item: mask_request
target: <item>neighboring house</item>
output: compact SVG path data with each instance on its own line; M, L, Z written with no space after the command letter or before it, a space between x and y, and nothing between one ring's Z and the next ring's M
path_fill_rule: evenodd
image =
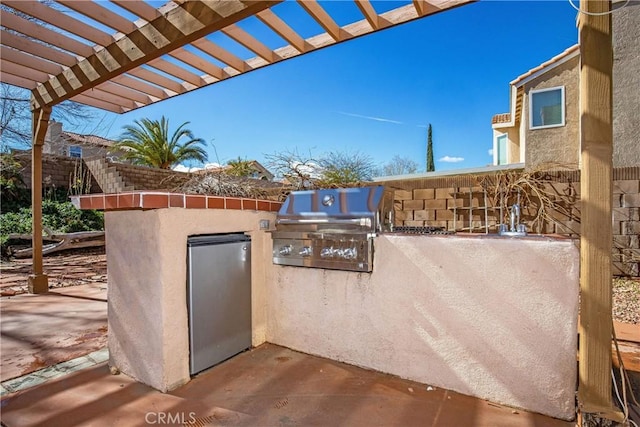
M577 44L520 76L510 83L510 112L493 116L493 165L524 163L527 169L546 163L557 163L578 166L580 158L579 107L580 53ZM630 2L625 6L613 12L613 47L614 55L613 78L613 166L618 167L640 165L640 95L640 16L640 2Z
M252 160L250 163L252 174L246 177L250 178L264 180L268 181L272 181L275 175L272 173L256 160ZM210 165L203 170L196 173L205 173L216 172L225 173L226 170L232 167L228 165L222 165L216 166Z
M108 139L93 135L84 135L62 130L62 123L51 121L47 130L44 143L43 152L49 154L68 157L77 158L107 157L111 158L115 156L110 151L115 142Z

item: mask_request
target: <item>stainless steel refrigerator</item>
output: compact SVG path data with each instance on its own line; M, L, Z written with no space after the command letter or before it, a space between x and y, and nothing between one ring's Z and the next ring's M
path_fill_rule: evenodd
M251 346L251 246L250 237L243 234L219 234L217 235L196 236L188 238L188 279L187 283L190 349L190 373L193 375L225 360Z

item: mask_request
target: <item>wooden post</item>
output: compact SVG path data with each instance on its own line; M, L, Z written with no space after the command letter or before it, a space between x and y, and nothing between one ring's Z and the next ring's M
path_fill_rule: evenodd
M51 111L51 107L45 107L32 112L33 141L32 148L32 243L33 253L32 257L33 263L33 274L28 277L28 289L31 294L44 293L48 292L48 278L43 271L43 257L42 220L42 151L46 132Z
M578 25L581 61L580 68L581 204L581 214L582 218L580 252L581 258L581 296L578 400L581 412L589 413L606 418L616 419L620 416L612 404L611 350L612 332L612 147L613 142L612 119L612 68L613 62L611 13L611 2L607 0L581 0Z

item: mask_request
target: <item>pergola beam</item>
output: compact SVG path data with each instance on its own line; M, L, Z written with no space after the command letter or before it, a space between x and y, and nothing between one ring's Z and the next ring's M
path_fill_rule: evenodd
M122 85L114 83L113 81L107 81L98 86L97 88L104 91L121 97L127 99L140 103L145 105L153 103L153 99L148 95L145 94L140 91L132 89Z
M179 66L159 58L147 62L147 65L151 67L155 68L165 73L178 79L191 84L195 87L200 87L206 84L203 79L199 76L190 72Z
M7 73L6 71L0 69L0 77L2 82L15 86L26 89L31 90L35 87L35 83L31 80L22 77Z
M45 60L39 57L28 55L20 51L10 48L4 46L0 46L0 57L3 60L9 61L26 67L39 70L45 73L52 75L58 74L62 72L63 68L59 65L50 61Z
M222 2L191 1L182 3L159 17L117 40L42 84L32 91L32 109L36 110L46 106L54 105L81 93L90 88L172 51L215 31L220 30L240 20L278 3L278 0L255 1L244 3L238 0L231 0Z
M115 83L143 93L157 100L167 99L171 96L167 91L156 86L148 83L142 80L132 77L128 75L120 75L110 80Z
M275 32L292 46L297 49L300 53L305 53L313 47L307 42L296 32L270 10L268 9L257 14L256 17Z
M46 80L49 76L48 74L37 70L32 69L16 63L10 62L2 58L0 61L0 68L2 68L3 72L23 77L30 80L41 81Z
M51 8L39 2L35 1L3 0L5 5L34 17L42 21L55 26L84 39L91 41L99 45L106 46L113 42L113 37L85 23L57 10Z
M146 68L142 67L137 68L129 71L128 74L135 77L146 81L164 88L169 91L174 93L170 95L185 93L188 89L180 83L174 80L159 74L153 72Z
M91 46L52 30L25 19L15 14L0 9L0 21L4 27L21 33L38 40L46 40L48 44L76 54L85 57L90 55L94 52Z
M206 54L231 67L240 72L248 71L250 68L246 62L205 38L194 41L191 45Z
M156 9L150 6L143 1L123 0L110 0L115 4L133 14L147 21L148 23L152 21L160 16L160 12Z
M231 38L266 61L270 63L276 62L282 59L282 58L269 48L258 40L236 25L232 24L221 30L222 33Z
M51 48L23 37L21 37L4 30L0 30L0 39L2 40L2 44L23 52L54 62L70 67L77 63L77 61L75 57L65 52Z
M371 4L369 0L354 0L357 6L372 28L374 30L382 29L387 27L391 24L385 19L379 16Z
M225 73L223 69L209 62L187 50L182 48L181 48L169 53L170 56L183 62L218 80L222 80L230 75Z
M298 4L329 34L336 42L343 41L351 37L351 35L338 25L316 0L298 0Z
M429 14L431 14L440 10L438 7L431 3L425 0L413 0L413 4L419 16L423 16Z
M90 92L85 92L85 93L77 95L71 98L72 101L102 109L108 111L118 114L121 114L127 111L119 104L115 104L88 96L85 94Z
M137 28L134 23L115 13L106 8L102 7L98 2L82 0L56 0L70 9L80 13L108 27L112 28L125 34L135 30Z

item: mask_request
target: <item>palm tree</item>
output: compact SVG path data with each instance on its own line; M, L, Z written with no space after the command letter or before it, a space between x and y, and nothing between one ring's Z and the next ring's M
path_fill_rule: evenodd
M184 128L189 122L184 123L169 137L169 121L163 115L161 120L151 120L146 118L134 121L135 125L127 125L123 127L125 131L113 148L121 152L123 160L130 160L133 164L150 166L168 170L173 166L184 161L195 160L204 163L207 159L207 154L203 146L206 142L200 138L195 138L190 130ZM184 138L188 139L182 145L179 141Z
M239 156L237 159L228 161L227 164L229 167L224 171L229 175L241 177L251 177L255 171L253 165L253 161L243 159Z

